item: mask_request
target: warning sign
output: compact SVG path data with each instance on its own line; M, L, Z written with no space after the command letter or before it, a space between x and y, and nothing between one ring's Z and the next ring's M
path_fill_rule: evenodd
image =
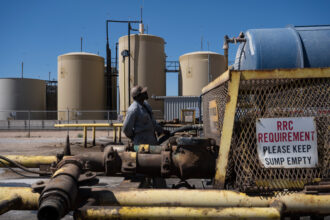
M209 103L209 117L210 125L210 129L212 133L217 134L219 133L219 127L218 122L219 124L218 112L216 100L211 100Z
M316 167L318 162L317 143L317 133L314 117L302 117L300 118L263 118L257 119L256 125L257 145L257 149L260 162L267 168L307 168Z

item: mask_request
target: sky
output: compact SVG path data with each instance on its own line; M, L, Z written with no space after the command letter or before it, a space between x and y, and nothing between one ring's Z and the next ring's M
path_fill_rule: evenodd
M7 77L21 77L21 63L24 62L24 78L35 78L48 80L50 71L50 78L57 80L57 57L65 53L80 51L80 38L83 37L83 51L98 54L105 58L106 35L105 30L105 23L106 19L131 20L140 20L140 8L143 7L143 20L148 33L161 37L165 40L165 52L169 61L178 61L179 57L185 53L203 50L208 50L223 54L222 46L224 34L230 37L237 36L242 31L257 28L281 28L290 25L323 25L330 24L330 0L237 0L233 1L213 0L109 0L0 0L0 78ZM120 37L127 34L127 25L121 24L110 24L110 46L114 54L116 43ZM177 73L167 73L167 95L177 95ZM234 61L237 47L233 46L229 49L229 61Z

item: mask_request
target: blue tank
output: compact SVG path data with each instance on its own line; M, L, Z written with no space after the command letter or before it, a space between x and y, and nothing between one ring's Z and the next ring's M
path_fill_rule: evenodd
M329 67L330 67L330 26L306 26L296 27L290 26L285 28L263 29L250 29L245 34L246 42L241 43L237 51L234 66L234 70L249 70L266 69L289 68Z

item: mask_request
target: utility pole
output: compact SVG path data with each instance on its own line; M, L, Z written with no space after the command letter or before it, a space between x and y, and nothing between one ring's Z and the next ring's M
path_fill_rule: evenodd
M21 77L23 80L23 68L24 64L22 60L21 69Z
M81 53L82 51L82 46L83 38L82 37L80 38L81 44Z

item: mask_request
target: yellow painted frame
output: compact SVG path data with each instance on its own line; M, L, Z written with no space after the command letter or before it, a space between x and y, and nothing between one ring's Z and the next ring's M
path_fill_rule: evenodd
M219 77L202 89L203 93L205 93L222 84L229 80L228 88L228 92L229 100L226 104L221 136L220 145L220 149L216 165L216 172L214 181L214 188L224 188L228 158L229 153L231 144L237 100L239 88L240 81L247 80L274 79L293 79L316 78L330 78L330 68L300 68L296 69L284 69L262 70L226 71Z

